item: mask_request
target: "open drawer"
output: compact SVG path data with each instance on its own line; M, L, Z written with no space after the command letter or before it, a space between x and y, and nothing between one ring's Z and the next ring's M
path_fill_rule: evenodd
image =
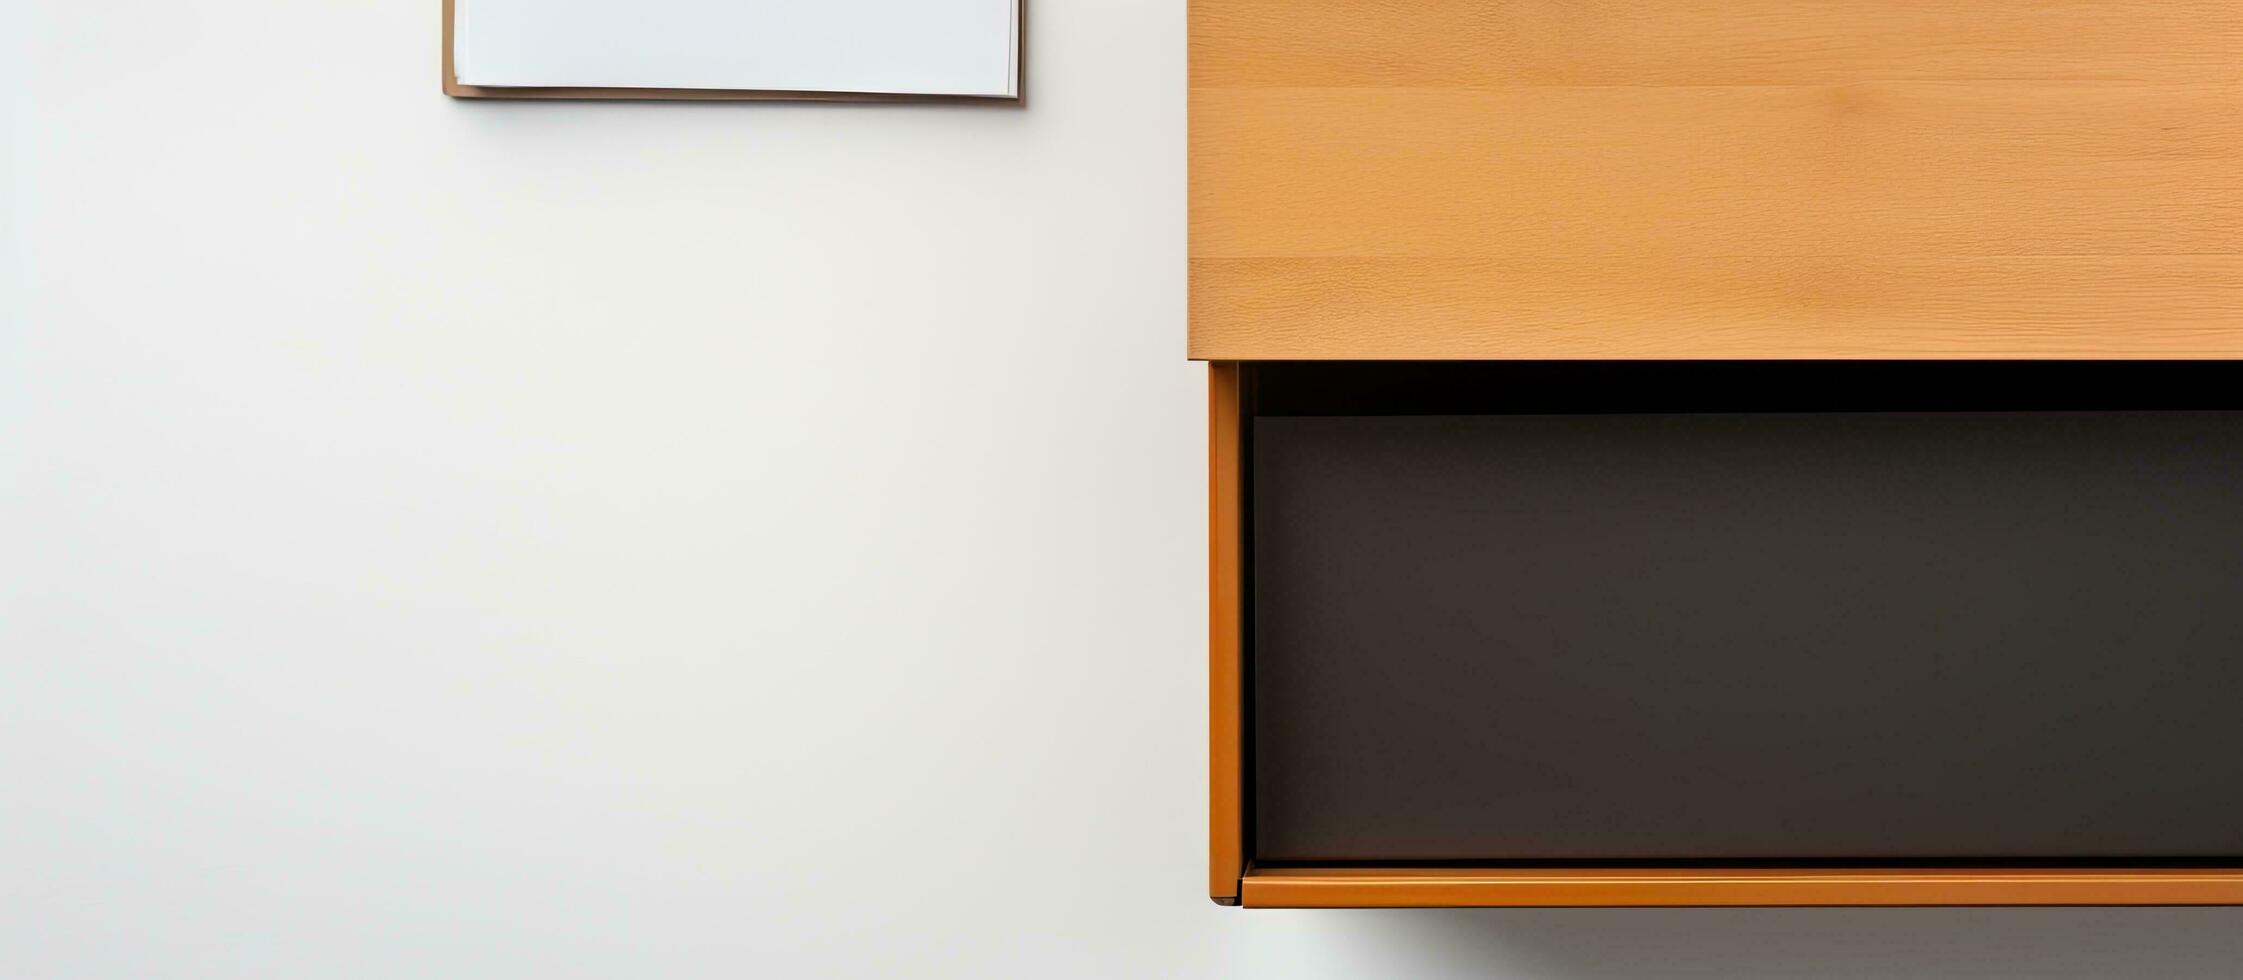
M1228 362L1211 365L1211 895L1245 906L1884 905L2243 904L2243 364L2160 362Z

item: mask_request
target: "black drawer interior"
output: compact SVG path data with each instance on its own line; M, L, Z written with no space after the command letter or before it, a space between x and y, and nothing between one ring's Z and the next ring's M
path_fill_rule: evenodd
M1259 364L1246 366L1250 851L1261 862L2152 863L2243 856L2243 369L2226 363Z

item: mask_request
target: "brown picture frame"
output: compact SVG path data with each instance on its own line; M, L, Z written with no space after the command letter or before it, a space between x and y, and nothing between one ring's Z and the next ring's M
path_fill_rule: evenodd
M1018 48L1016 54L1017 94L1010 96L931 95L736 89L675 89L632 87L498 87L461 84L457 79L454 56L455 0L442 0L441 55L441 87L444 94L457 99L494 100L754 102L825 102L956 105L1021 108L1026 106L1028 73L1027 52L1029 0L1020 0Z

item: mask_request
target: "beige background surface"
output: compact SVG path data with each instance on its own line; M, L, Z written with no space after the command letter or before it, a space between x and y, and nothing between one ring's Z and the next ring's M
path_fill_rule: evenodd
M1036 7L1033 108L458 103L436 94L434 2L10 2L0 13L0 483L0 974L11 978L993 976L1997 977L2228 976L2243 959L2243 911L1237 912L1203 899L1203 371L1184 352L1184 44L1180 2L1060 0ZM1113 871L1109 891L1070 895L1068 870L1091 856Z

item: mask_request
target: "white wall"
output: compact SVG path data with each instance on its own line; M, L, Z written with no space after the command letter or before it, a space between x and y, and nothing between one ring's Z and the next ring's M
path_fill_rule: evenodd
M2243 915L2229 910L1240 913L1203 898L1202 372L1184 361L1184 5L1176 0L1041 0L1033 23L1033 108L467 104L437 94L435 0L8 0L0 351L0 977L1408 976L1609 977L2232 976L2243 959Z

